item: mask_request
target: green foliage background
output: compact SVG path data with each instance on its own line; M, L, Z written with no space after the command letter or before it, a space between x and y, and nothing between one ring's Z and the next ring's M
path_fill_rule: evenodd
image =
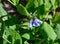
M23 19L22 17L20 20L14 16L9 14L10 13L7 13L3 7L2 0L0 0L0 44L60 44L60 13L56 13L56 9L58 8L60 1L60 0L26 0L28 1L26 5L24 7L20 2L19 4L19 0L6 0L10 3L14 6L15 6L19 14L23 16L25 16L27 17ZM29 22L32 17L32 15L35 15L38 19L43 21L43 24L41 26L29 28L28 26ZM51 12L54 14L49 13Z

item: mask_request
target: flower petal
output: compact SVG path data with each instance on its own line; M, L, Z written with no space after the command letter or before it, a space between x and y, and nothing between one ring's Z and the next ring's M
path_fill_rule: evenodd
M36 27L40 26L43 22L40 20L36 19L32 20L34 19L31 19L29 25L29 27Z

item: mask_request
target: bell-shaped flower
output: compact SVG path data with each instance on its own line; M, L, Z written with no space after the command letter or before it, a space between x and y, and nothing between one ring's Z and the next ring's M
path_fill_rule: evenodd
M29 25L30 29L32 27L36 27L40 26L43 22L40 20L36 18L32 19L31 18Z

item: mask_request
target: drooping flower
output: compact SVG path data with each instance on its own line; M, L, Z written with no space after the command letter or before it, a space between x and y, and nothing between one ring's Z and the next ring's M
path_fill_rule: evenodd
M40 20L36 18L34 18L30 20L29 27L31 28L32 27L36 27L40 26L43 22Z

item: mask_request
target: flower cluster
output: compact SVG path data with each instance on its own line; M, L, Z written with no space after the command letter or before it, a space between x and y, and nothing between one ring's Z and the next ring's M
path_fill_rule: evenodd
M30 29L32 27L36 27L40 26L43 22L40 20L36 18L32 19L31 18L29 25Z

